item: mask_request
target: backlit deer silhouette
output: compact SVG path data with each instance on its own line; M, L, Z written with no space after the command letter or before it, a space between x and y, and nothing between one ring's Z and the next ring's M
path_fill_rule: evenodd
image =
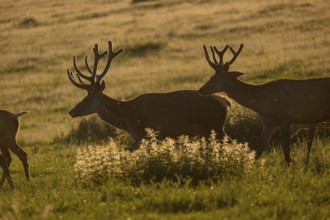
M301 80L293 80L281 79L272 81L265 84L257 85L247 84L237 78L245 73L229 71L229 67L236 60L243 47L242 43L237 52L227 45L220 51L214 46L210 47L213 59L211 60L205 45L204 46L205 57L210 66L214 69L215 73L205 85L199 89L201 94L210 94L218 92L225 92L228 96L236 101L240 104L258 113L263 123L263 129L260 143L256 150L256 156L259 157L263 152L268 144L270 139L275 131L280 128L283 134L283 148L285 159L288 165L291 161L290 153L291 137L299 130L299 126L309 128L309 139L307 145L307 159L309 159L311 148L316 131L317 124L330 120L330 77ZM228 48L233 53L233 57L229 62L223 63L223 57ZM217 54L219 61L216 59Z
M0 149L2 154L0 154L0 165L4 172L2 177L0 181L0 186L2 186L7 178L9 184L11 188L15 188L9 171L9 167L11 163L12 159L10 154L9 149L15 154L16 154L21 161L24 167L25 175L27 180L31 179L30 178L27 159L27 153L21 148L17 142L16 138L19 127L19 117L27 113L26 111L15 114L9 112L4 110L0 110L0 135L1 133L0 142Z
M166 93L153 93L145 94L128 101L119 101L107 96L103 92L105 88L105 83L102 79L110 68L112 60L124 51L122 48L115 51L112 50L112 44L109 40L108 45L109 50L99 53L97 43L93 49L94 55L94 64L92 69L88 63L88 56L85 57L85 64L89 75L83 73L78 69L75 56L73 58L73 64L76 71L76 79L69 69L67 71L70 81L77 87L87 91L87 96L68 113L72 117L84 116L95 113L104 121L112 125L129 133L135 141L131 149L133 150L138 148L140 140L146 136L145 128L150 128L157 132L158 138L162 139L166 137L170 137L174 138L183 135L187 135L191 137L208 137L213 129L216 133L218 139L222 139L225 135L224 126L227 116L228 107L230 107L230 102L226 99L220 96L210 95L203 96L196 91L188 90L177 91ZM98 64L100 60L108 55L105 67L101 73L97 75Z

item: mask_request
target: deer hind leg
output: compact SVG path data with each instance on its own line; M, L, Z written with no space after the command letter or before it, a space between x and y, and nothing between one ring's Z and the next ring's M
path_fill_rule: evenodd
M220 140L220 141L224 139L226 137L228 137L226 133L225 133L223 128L218 128L213 131L216 133L216 139ZM201 137L210 137L212 131L208 131L210 132L206 132L207 135L202 134Z
M1 187L4 183L7 178L8 180L8 182L11 188L13 189L14 187L14 185L10 175L8 163L6 157L0 154L0 165L3 170L3 172L4 172L2 177L0 181L0 185Z
M3 162L1 163L3 163L2 167L4 170L4 172L1 180L3 180L3 182L0 182L3 184L6 178L6 177L10 177L9 172L9 168L12 160L11 156L7 147L3 147L2 149L1 147L1 151L3 159L2 158ZM11 181L9 180L8 180L9 182Z
M25 173L26 179L29 180L30 178L29 170L29 166L27 160L27 153L18 145L16 141L13 141L8 147L14 154L18 156L18 157L21 161L23 165Z
M292 161L290 154L291 142L291 130L290 125L282 125L281 128L281 130L283 134L283 151L287 165L289 166Z
M4 183L6 178L6 172L9 172L8 166L6 158L2 155L0 153L0 165L3 170L3 172L4 172L0 181L0 185L1 187Z
M310 157L311 148L315 137L317 131L317 127L315 126L311 127L309 127L308 130L309 130L308 134L309 132L307 143L307 161L309 161Z
M272 136L278 128L279 127L264 124L261 136L261 140L260 140L258 148L256 150L256 158L259 158L262 154L268 145L269 142Z
M297 125L293 125L291 128L291 139L295 137L299 132L302 128L300 127L302 126Z
M10 154L9 149L6 147L2 148L1 147L1 152L6 159L7 161L8 166L9 168L12 161L12 158Z

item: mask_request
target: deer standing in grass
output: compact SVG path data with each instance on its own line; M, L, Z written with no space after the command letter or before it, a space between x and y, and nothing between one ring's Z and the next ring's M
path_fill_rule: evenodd
M229 67L236 60L243 47L242 43L237 51L227 45L220 51L214 46L209 47L212 53L213 60L212 62L204 44L205 57L210 66L214 69L215 73L210 79L199 91L202 94L210 94L218 92L225 92L228 96L236 101L240 104L258 113L263 123L263 128L260 143L256 150L256 156L259 157L263 152L268 144L270 139L275 131L280 128L283 135L283 150L286 162L289 165L291 161L290 152L291 138L299 129L296 125L303 127L309 128L309 138L307 146L307 159L309 159L312 143L317 129L317 124L330 120L330 77L301 80L293 80L281 79L272 81L265 84L257 85L248 84L238 79L244 73L238 72L230 72ZM233 53L233 57L229 62L223 63L223 57L228 48ZM295 125L295 129L292 129L291 125ZM215 56L217 55L219 60Z
M9 149L18 156L22 163L24 167L25 175L28 181L30 179L29 170L28 171L27 153L18 145L16 138L19 127L19 117L27 113L28 112L21 112L17 114L14 114L4 110L0 110L0 135L1 133L0 141L0 149L2 154L0 154L0 165L4 172L2 177L0 181L0 186L2 186L7 178L9 185L13 190L14 186L9 170L9 167L11 163L12 159L10 154Z
M166 93L153 93L145 94L128 101L119 101L105 95L103 92L105 88L105 83L102 79L105 75L110 67L113 59L124 51L122 48L115 51L112 50L112 44L109 40L108 45L109 50L101 53L100 54L97 43L93 49L94 55L94 64L92 69L88 63L88 56L85 57L85 64L89 75L84 74L78 69L75 56L73 58L73 62L76 73L76 80L71 72L68 68L67 72L70 80L76 87L87 91L87 96L68 113L72 117L84 116L95 113L104 121L120 129L124 130L130 134L135 142L131 148L133 150L138 148L140 140L145 137L145 129L150 128L157 132L159 140L168 137L174 138L183 135L187 135L191 137L209 137L213 129L217 133L217 139L221 139L226 135L223 129L227 116L227 110L230 105L229 101L223 97L212 95L202 96L196 91L185 90ZM106 64L102 72L97 75L98 65L99 61L108 55Z

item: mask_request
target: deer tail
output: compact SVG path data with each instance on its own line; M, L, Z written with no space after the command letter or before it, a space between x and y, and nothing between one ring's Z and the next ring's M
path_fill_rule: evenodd
M28 113L30 112L28 111L23 111L18 113L17 112L16 116L19 117Z
M225 98L226 102L226 103L229 109L233 108L232 107L232 104L230 100L226 99Z

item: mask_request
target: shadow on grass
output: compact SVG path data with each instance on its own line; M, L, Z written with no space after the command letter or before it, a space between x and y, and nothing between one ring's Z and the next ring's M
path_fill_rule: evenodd
M70 144L80 145L85 144L103 144L108 142L111 138L118 142L122 144L128 145L132 142L131 138L125 132L118 129L100 120L98 117L94 116L95 117L83 118L76 127L72 127L68 134L63 134L59 135L54 138L53 142L59 143Z
M161 41L152 41L148 42L144 42L138 43L134 45L128 45L128 47L126 47L126 51L128 56L137 57L152 55L159 53L164 47L165 47L166 43Z
M39 23L34 17L28 17L24 19L18 24L19 29L20 28L29 28L36 27L40 24Z

